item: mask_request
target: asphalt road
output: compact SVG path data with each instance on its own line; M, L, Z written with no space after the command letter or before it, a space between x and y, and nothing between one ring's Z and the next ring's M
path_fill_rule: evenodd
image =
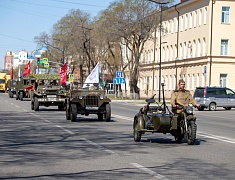
M65 111L58 111L56 107L40 107L40 111L36 112L30 110L30 100L18 101L8 98L7 94L0 94L0 179L100 179L104 180L117 179L214 179L234 179L235 175L235 130L235 109L228 111L222 109L212 112L206 110L202 112L196 111L198 129L196 145L190 146L185 142L180 144L176 144L173 137L169 134L147 133L142 136L142 141L139 143L134 142L132 125L134 116L138 111L140 106L135 104L111 102L112 112L111 122L98 121L96 115L88 116L78 116L77 122L72 122L65 120Z

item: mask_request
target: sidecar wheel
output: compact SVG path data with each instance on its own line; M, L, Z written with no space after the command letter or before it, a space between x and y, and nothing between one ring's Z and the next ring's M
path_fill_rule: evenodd
M181 143L182 141L182 137L179 136L175 136L175 139L176 143Z
M188 145L194 145L195 143L196 135L197 127L195 123L195 121L190 121L189 124L188 129L189 133L187 135L187 141Z
M135 143L136 142L140 142L141 138L141 134L142 135L138 130L138 122L134 122L135 124L134 125L134 129L133 134Z

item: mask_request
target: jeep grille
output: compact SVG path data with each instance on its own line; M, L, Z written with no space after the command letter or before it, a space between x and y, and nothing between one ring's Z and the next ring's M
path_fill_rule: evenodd
M98 100L97 96L92 95L88 95L87 97L86 95L85 102L85 106L98 106Z
M57 90L46 90L46 94L49 95L56 95L57 94Z

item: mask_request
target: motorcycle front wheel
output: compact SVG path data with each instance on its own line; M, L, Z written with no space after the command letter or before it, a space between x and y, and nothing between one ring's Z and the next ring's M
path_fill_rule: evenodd
M195 143L196 135L197 127L195 123L195 121L192 121L192 120L188 122L188 128L187 139L186 137L188 145L194 145Z

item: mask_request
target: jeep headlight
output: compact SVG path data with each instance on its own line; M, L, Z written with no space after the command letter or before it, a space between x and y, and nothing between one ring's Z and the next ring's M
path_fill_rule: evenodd
M100 95L100 99L102 99L103 101L104 97L103 95L102 95Z
M79 95L79 98L80 100L84 98L83 97L82 95Z

